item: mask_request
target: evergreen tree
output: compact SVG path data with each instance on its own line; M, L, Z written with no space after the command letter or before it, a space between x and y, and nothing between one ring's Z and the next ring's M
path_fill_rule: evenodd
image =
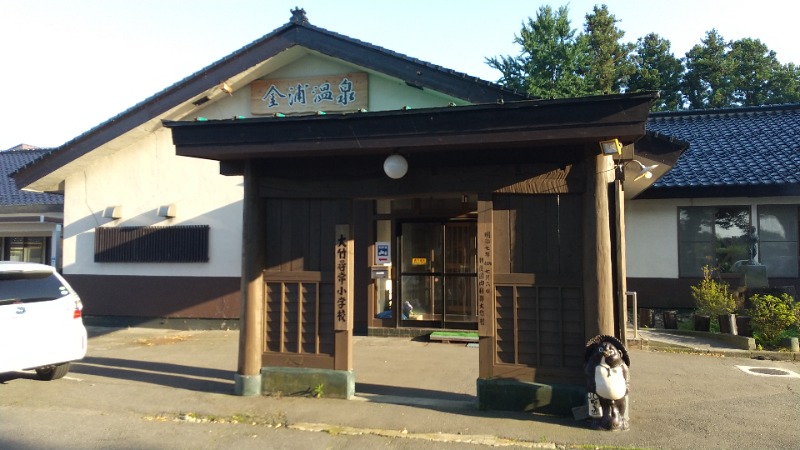
M529 18L527 24L523 23L522 32L513 40L522 47L520 55L514 57L506 56L487 58L488 65L499 70L503 75L498 82L510 88L523 91L533 96L544 98L557 98L581 96L589 93L585 79L582 73L587 65L585 46L576 39L576 30L571 28L567 6L562 6L556 12L550 6L544 6L539 9L535 20Z
M660 97L653 106L653 110L678 110L682 105L682 96L680 91L682 82L683 66L682 62L671 53L671 44L669 40L663 39L655 33L650 33L637 40L636 47L630 58L634 67L633 72L628 80L627 91L633 92L644 91L660 91Z
M616 26L618 20L609 11L606 5L595 6L592 12L586 15L585 32L578 40L585 40L589 52L588 57L589 65L586 78L589 82L590 89L598 94L618 93L633 71L628 56L633 49L633 44L620 42L626 33Z
M769 89L771 102L776 104L781 103L793 103L800 102L800 68L793 63L789 63L780 67L772 76L769 82Z
M770 82L773 77L781 68L775 52L770 50L758 39L745 38L731 43L728 55L731 64L732 102L734 106L754 106L772 103L773 94L770 90Z
M685 63L686 73L684 78L683 91L691 109L710 108L719 108L729 106L733 97L733 90L731 78L732 67L730 58L726 57L729 45L715 29L711 29L701 43L694 46L686 55Z
M519 55L487 58L486 63L502 73L498 83L539 98L560 98L609 93L658 90L660 97L653 106L654 110L718 108L794 102L800 102L800 68L793 64L781 65L773 51L757 39L746 38L728 43L714 28L680 60L671 53L669 41L652 32L632 43L623 43L624 32L617 27L618 20L609 11L606 5L600 5L585 16L584 33L571 28L566 5L554 10L549 6L540 7L534 20L529 17L513 40L522 47Z

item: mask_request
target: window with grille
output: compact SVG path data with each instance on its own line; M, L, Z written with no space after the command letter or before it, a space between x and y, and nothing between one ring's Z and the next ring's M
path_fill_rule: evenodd
M193 263L209 261L209 226L205 225L195 226L150 226L128 227L101 227L96 229L95 238L95 262L161 263Z

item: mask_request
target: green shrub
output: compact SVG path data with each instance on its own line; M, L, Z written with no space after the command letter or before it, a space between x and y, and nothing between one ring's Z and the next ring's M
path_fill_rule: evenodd
M778 345L783 333L791 326L800 320L800 304L795 303L793 298L789 295L784 293L779 296L760 294L751 296L750 300L753 305L749 312L756 338L762 340L761 344L765 346L773 347Z
M718 315L733 313L736 307L736 303L734 295L729 290L729 285L724 282L713 279L713 270L707 265L703 267L703 279L695 286L691 286L691 292L696 304L696 313L700 315L707 315L712 318L712 322L716 320Z

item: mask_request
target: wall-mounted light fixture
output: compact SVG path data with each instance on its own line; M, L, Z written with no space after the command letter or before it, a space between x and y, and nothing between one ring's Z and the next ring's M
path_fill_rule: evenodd
M617 168L617 180L625 180L625 175L624 171L626 166L631 163L635 163L638 165L639 171L633 179L633 181L637 181L642 178L651 179L653 175L652 171L659 166L656 164L646 166L641 162L635 159L623 163L623 162L618 163Z
M176 206L174 203L168 205L160 206L157 212L158 216L168 218L172 218L176 217Z
M401 155L397 154L392 154L386 158L383 165L384 171L386 175L393 179L399 179L406 175L408 168L408 163L406 159Z
M619 140L615 138L610 140L600 141L599 144L604 155L621 155L623 146Z
M112 206L106 207L103 211L102 218L108 218L116 220L121 218L122 216L121 210L121 206Z

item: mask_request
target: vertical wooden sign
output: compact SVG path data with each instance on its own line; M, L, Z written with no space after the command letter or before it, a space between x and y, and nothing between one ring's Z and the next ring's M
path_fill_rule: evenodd
M335 315L334 320L335 330L340 331L352 330L353 320L353 242L350 236L350 226L347 224L342 225L340 224L335 226L336 233L335 248L335 261L334 292L335 304L334 311Z
M493 203L489 201L478 201L478 267L477 279L478 289L477 306L478 330L479 336L484 337L494 336L494 322L495 300L493 261L492 228L492 213Z

